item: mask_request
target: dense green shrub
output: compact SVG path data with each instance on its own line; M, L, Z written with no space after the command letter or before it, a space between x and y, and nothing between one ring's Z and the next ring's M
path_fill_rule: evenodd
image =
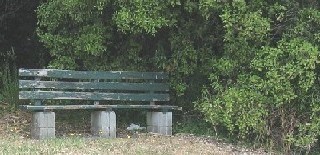
M265 47L257 52L255 57L251 62L247 72L238 74L235 78L236 82L229 86L225 87L222 82L224 79L215 74L211 74L212 84L212 88L203 89L203 96L199 103L199 107L206 115L207 120L215 124L226 126L231 133L239 133L239 136L245 136L253 133L264 141L269 136L280 136L279 139L275 139L288 146L292 144L299 146L304 147L314 144L319 134L318 128L320 127L318 121L320 117L317 113L319 105L318 97L319 86L316 80L316 67L319 60L319 53L318 48L307 42L300 39L295 39L288 41L280 41L277 48ZM217 93L209 93L214 90ZM277 133L281 135L273 135Z
M312 9L303 9L296 15L299 17L290 23L284 23L288 28L282 31L282 39L269 39L271 35L276 35L272 33L271 18L262 17L262 11L268 11L268 10L252 11L249 5L243 2L235 2L228 6L221 16L223 20L226 33L224 36L225 48L223 56L215 59L211 65L214 71L208 76L212 84L203 89L202 96L197 103L198 108L205 114L208 121L215 125L221 125L227 127L231 134L235 134L242 138L254 137L256 141L266 142L270 145L279 146L287 150L296 147L308 151L317 141L320 135L319 130L319 125L320 116L318 111L319 103L319 84L318 80L319 58L318 40L314 37L320 33L312 27L312 31L316 34L310 34L311 25L319 22L320 11ZM288 6L276 4L273 6L269 6L269 11L278 11L279 18L291 18ZM286 13L286 17L279 16ZM309 39L305 37L311 35Z
M228 129L231 134L243 139L254 138L253 141L281 147L288 150L293 147L309 150L316 143L319 136L319 92L318 70L320 34L320 19L319 2L314 0L306 1L289 0L285 1L243 0L202 0L198 1L182 0L158 1L152 0L144 1L140 0L124 1L95 0L91 1L81 0L74 1L58 0L48 0L40 5L37 11L39 21L37 33L41 41L49 51L52 57L49 67L86 70L128 70L151 71L164 71L169 73L173 96L172 101L188 110L194 110L194 101L198 110L204 114L207 121L216 126Z

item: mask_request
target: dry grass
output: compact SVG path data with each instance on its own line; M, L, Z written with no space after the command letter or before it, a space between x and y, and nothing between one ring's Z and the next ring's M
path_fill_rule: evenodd
M179 134L174 136L163 136L151 134L140 134L134 135L129 138L125 136L125 138L108 139L91 137L90 135L84 135L74 134L46 140L33 140L28 137L27 128L28 126L26 120L30 119L30 113L21 113L8 114L0 117L0 154L73 154L130 154L147 154L147 155L151 154L155 155L160 154L172 154L176 155L193 154L197 155L200 154L220 155L239 154L267 154L262 151L254 151L223 143L208 137L199 137L188 135Z
M176 155L193 154L197 155L202 154L214 155L215 154L221 155L234 154L266 154L262 152L253 152L248 150L236 148L227 144L219 144L215 142L207 142L199 138L180 136L163 136L142 134L135 138L123 138L109 139L72 136L65 137L46 140L33 140L16 135L13 135L0 138L0 154L73 154L135 154L152 154L156 155L161 154L172 154Z
M70 136L67 138L59 138L48 140L36 140L26 139L19 137L11 136L13 137L0 138L1 142L0 141L1 154L226 154L226 152L224 151L215 150L215 148L211 148L199 143L195 143L188 141L182 141L177 138L163 137L149 137L129 138L125 139L121 138L113 139L100 139L85 138L74 136Z

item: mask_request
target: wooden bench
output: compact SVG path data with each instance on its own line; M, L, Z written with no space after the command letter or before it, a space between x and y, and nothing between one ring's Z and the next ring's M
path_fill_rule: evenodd
M19 99L28 100L33 102L29 105L20 105L22 109L32 111L31 138L39 139L55 137L55 115L54 110L58 110L87 109L92 110L91 115L91 131L93 135L112 138L116 138L116 115L113 109L126 109L135 108L148 110L146 119L147 123L147 131L150 132L168 135L172 135L172 110L181 110L179 106L165 105L155 105L160 101L165 102L169 101L169 88L167 83L168 75L160 72L134 72L112 71L107 72L101 71L77 71L49 69L19 69ZM81 100L86 104L81 104L59 105L46 103L47 100L74 100L76 104ZM109 101L137 101L132 103L138 103L129 105L125 104L115 105L100 103ZM141 103L149 103L147 104L139 104Z

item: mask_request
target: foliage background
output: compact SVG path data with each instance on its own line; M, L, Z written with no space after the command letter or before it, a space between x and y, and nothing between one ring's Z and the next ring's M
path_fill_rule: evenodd
M164 71L169 73L172 92L172 103L183 107L187 113L198 113L203 115L203 119L212 124L212 130L220 131L227 130L228 134L240 139L282 148L287 151L293 149L307 152L317 146L320 132L319 80L318 78L319 70L320 16L319 4L318 0L197 0L170 0L166 1L148 0L117 1L109 0L59 0L33 1L25 4L7 0L5 4L12 8L14 16L2 11L0 31L0 48L2 53L14 49L17 59L16 67L33 68L53 68L87 70L123 70L146 71ZM31 10L36 10L36 12L27 12Z

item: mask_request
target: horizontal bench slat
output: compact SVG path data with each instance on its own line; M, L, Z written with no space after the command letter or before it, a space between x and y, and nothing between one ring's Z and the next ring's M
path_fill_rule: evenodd
M182 110L182 108L177 106L163 105L56 105L44 106L26 105L21 105L20 107L25 110L60 110L85 109L128 109L132 108L147 109L153 109L170 110Z
M116 100L137 101L169 101L169 94L145 93L112 93L92 92L78 92L58 91L19 91L19 99L43 99L64 100Z
M164 79L168 79L168 75L166 73L158 72L139 72L119 71L78 71L66 70L46 69L19 69L19 76L43 77L57 78L78 79L140 79L151 80Z
M24 80L19 80L19 88L24 89L35 88L42 89L46 88L51 89L73 89L78 90L78 89L82 90L82 89L103 90L122 90L127 91L125 90L134 91L169 91L169 87L167 84L163 83L131 83L111 82L72 82L52 81L44 81Z

